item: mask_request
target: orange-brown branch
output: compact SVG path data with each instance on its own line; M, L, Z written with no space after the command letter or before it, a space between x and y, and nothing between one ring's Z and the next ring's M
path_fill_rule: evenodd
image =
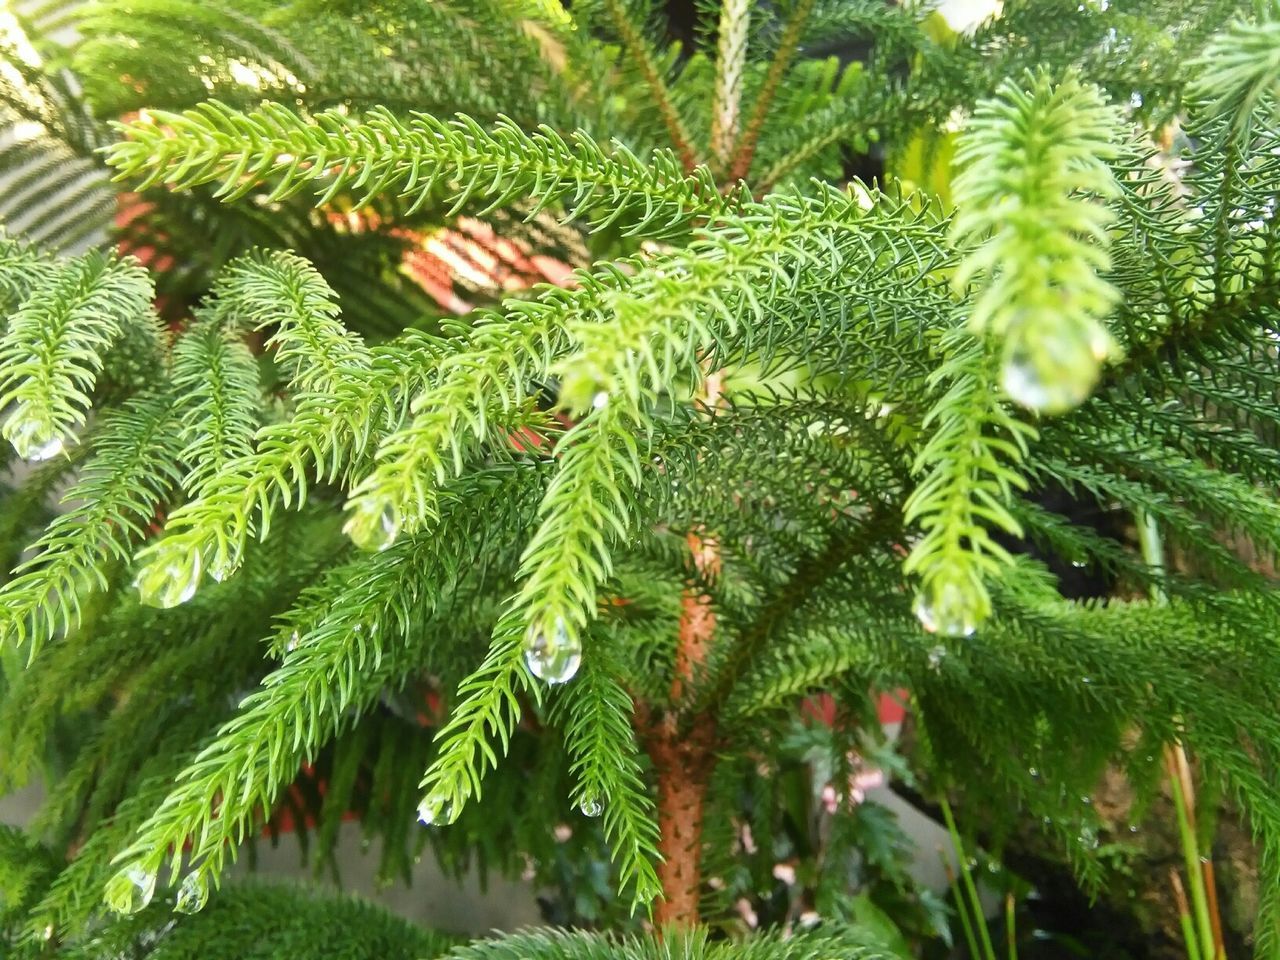
M694 531L687 539L697 577L683 592L670 697L673 710L652 718L645 709L640 717L646 746L657 776L661 863L658 871L664 898L656 905L654 920L661 926L692 927L698 923L702 880L702 832L706 795L715 760L716 716L710 711L695 715L685 730L678 712L686 700L687 691L707 658L716 633L717 617L710 598L698 585L719 575L720 557L717 542L704 531ZM701 401L710 408L719 405L722 387L721 376L713 371L706 376Z

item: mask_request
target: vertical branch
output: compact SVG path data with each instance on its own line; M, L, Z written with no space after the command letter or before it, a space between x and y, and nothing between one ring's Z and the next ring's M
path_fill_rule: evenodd
M640 70L654 100L672 143L686 171L692 171L699 163L691 145L692 140L676 108L667 85L660 74L642 35L628 15L622 0L605 0L605 7L627 51Z
M715 763L716 713L702 709L693 716L688 731L682 730L677 713L669 712L648 726L647 746L658 780L659 851L662 857L658 870L664 898L655 908L655 920L662 926L694 927L700 920L702 833L707 789ZM670 698L677 711L686 700L686 692L708 657L718 622L709 596L697 589L696 583L685 588L682 598ZM717 542L703 531L692 531L687 537L698 579L714 578L719 572L720 558ZM701 400L710 409L720 404L723 377L713 371L705 377Z
M774 97L783 77L795 56L804 27L817 0L799 0L786 26L762 87L753 105L751 115L732 152L732 157L725 183L732 184L746 178L750 170L757 144Z
M1225 953L1222 938L1216 891L1210 889L1214 879L1211 862L1200 856L1196 822L1194 784L1185 748L1179 741L1165 746L1165 763L1171 789L1191 896L1188 911L1186 896L1180 881L1174 873L1175 891L1183 917L1184 933L1188 934L1188 953L1192 953L1190 946L1194 941L1198 953L1206 960L1216 960ZM1143 560L1150 571L1163 574L1165 568L1163 543L1156 519L1146 512L1139 512L1136 517ZM1152 601L1157 604L1167 603L1167 597L1159 585L1153 585L1151 592Z
M714 169L721 173L728 167L738 135L742 88L745 69L751 5L749 0L722 0L719 25L711 136L711 152Z

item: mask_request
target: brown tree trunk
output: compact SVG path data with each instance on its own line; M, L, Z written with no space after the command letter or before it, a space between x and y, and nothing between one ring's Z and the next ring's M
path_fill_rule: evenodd
M654 920L661 925L692 927L699 923L699 902L701 894L702 831L706 793L714 762L713 744L715 733L715 722L708 714L696 718L692 730L682 737L673 726L653 733L647 747L656 770L658 787L659 851L663 859L658 868L664 898L655 907Z
M657 776L660 862L658 872L664 898L655 906L654 920L661 926L692 927L698 924L702 881L702 832L706 795L715 760L716 714L704 711L689 718L681 710L690 686L706 660L718 626L711 598L690 585L683 594L670 695L671 710L652 718L646 709L639 718L646 747ZM718 576L721 562L717 542L704 532L691 532L687 539L694 565L703 581ZM702 401L709 409L720 405L721 376L709 371L702 389Z
M716 630L716 617L708 597L688 587L683 597L670 699L676 709L655 719L646 732L646 746L657 776L660 862L659 873L664 898L654 907L657 924L691 927L698 923L701 888L702 832L706 793L714 764L715 716L705 712L694 716L686 731L682 731L678 709L693 678L705 661ZM704 577L718 573L719 555L714 540L692 533L688 539L695 565Z

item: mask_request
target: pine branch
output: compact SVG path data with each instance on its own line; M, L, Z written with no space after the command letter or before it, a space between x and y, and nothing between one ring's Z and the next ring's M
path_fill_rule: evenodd
M536 698L540 689L529 684L523 660L526 641L524 625L516 613L506 612L495 627L489 650L484 662L460 684L457 692L460 702L436 736L439 752L423 776L420 786L423 795L418 817L426 825L447 825L455 821L468 801L480 796L483 777L509 749L511 737L522 714L520 694L531 691ZM498 740L497 751L490 742L492 738Z
M751 114L741 135L737 137L731 152L732 160L728 167L727 182L732 184L746 179L751 169L756 147L778 89L794 58L816 0L798 0L792 11L771 62L763 84L754 101Z
M1264 105L1273 108L1280 84L1280 9L1273 0L1266 0L1255 7L1259 15L1255 20L1237 19L1212 38L1203 53L1186 64L1187 74L1192 78L1188 94L1204 103L1210 117L1229 116L1233 137L1247 139L1256 120L1258 109Z
M208 562L234 569L250 536L266 537L275 509L300 507L306 500L313 470L318 481L350 478L389 429L400 422L412 394L421 387L439 347L431 339L408 335L400 342L371 349L368 369L357 366L336 367L329 393L303 393L292 419L260 429L255 452L228 462L205 486L200 496L171 513L163 537L139 552L140 582L153 602L172 605L192 595ZM346 342L339 330L333 334L340 346Z
M119 259L95 253L64 263L32 284L26 300L11 318L0 342L0 407L11 408L2 432L24 459L46 460L74 441L73 427L84 424L92 390L103 363L102 356L130 324L148 322L153 287L145 271L131 258Z
M690 960L825 960L836 956L850 960L890 960L894 955L883 947L873 935L857 928L837 926L833 929L788 934L767 933L754 937L744 943L723 942L709 943L706 930L665 929L658 935L615 937L597 933L550 930L516 934L455 948L441 960L614 960L620 956L632 960L667 960L674 957Z
M182 479L174 464L181 440L172 400L167 396L150 396L131 401L97 430L93 456L77 482L62 500L71 507L57 517L34 546L37 554L18 567L17 575L0 589L3 623L1 637L10 642L28 642L33 652L60 632L68 633L79 623L81 596L87 590L106 590L111 564L129 560L133 544L144 536L157 511Z
M358 375L369 367L370 355L360 337L343 327L335 294L311 264L286 251L247 256L228 265L219 275L214 290L218 312L258 331L271 326L274 331L265 346L275 349L276 360L288 371L293 388L302 393L334 394L342 380Z
M178 458L189 467L182 486L189 496L197 499L205 494L211 481L225 470L233 460L251 454L253 435L257 425L261 397L257 363L246 345L222 325L219 318L211 317L198 322L175 343L171 378L186 422L183 435L186 444Z
M746 65L747 41L751 23L751 4L746 0L723 0L720 6L712 113L710 152L715 169L725 171L730 163L734 146L739 134L739 118Z
M1097 381L1101 363L1116 347L1101 321L1119 295L1100 275L1110 268L1107 208L1088 198L1112 196L1118 191L1104 160L1113 155L1118 126L1114 111L1103 103L1100 92L1071 76L1056 86L1043 74L1028 78L1029 92L1009 80L1000 86L997 99L981 103L957 147L956 163L961 170L952 188L959 212L952 231L960 244L980 244L963 258L953 279L957 290L964 291L975 278L983 281L968 320L971 331L1001 337L1004 350L1002 386L1015 401L1033 410L1056 414L1082 402Z
M692 172L699 168L699 161L692 147L693 140L688 131L666 83L659 72L653 55L643 35L635 24L626 8L625 0L603 0L605 9L627 52L636 65L648 88L665 126L672 145L685 171Z
M302 957L323 955L331 960L362 960L372 954L387 960L410 958L425 960L443 955L458 938L417 926L374 903L294 883L239 880L210 897L208 906L193 913L189 899L182 906L182 921L174 923L174 910L184 891L196 889L190 882L172 900L168 897L135 916L116 919L96 932L94 947L103 956L134 958L138 943L147 943L146 955L181 960L273 960L283 955Z
M654 811L639 762L639 751L632 726L633 703L628 693L607 667L603 649L585 660L575 682L563 686L551 702L551 717L563 727L566 747L572 761L572 770L577 779L573 798L585 815L602 815L606 838L619 865L621 885L631 889L633 905L648 904L662 893L653 865L658 841Z
M448 598L461 576L497 543L517 535L525 528L518 511L524 499L512 496L536 476L509 472L471 480L429 538L403 542L385 553L361 555L332 571L323 584L304 593L282 629L298 631L283 661L241 705L240 712L189 765L177 784L115 860L124 866L107 888L108 902L127 907L134 884L129 874L155 877L169 851L181 851L189 840L202 882L213 883L259 815L271 808L280 789L292 780L299 766L372 704L387 684L408 674L420 664L424 637L450 636L449 620L433 616L448 607ZM481 517L483 534L473 528L469 511L484 501L489 505Z
M19 240L14 239L0 232L0 307L4 313L3 323L7 325L9 312L28 299L32 287L48 278L50 273L55 267L52 261L33 247Z
M899 521L893 510L878 502L872 505L870 514L851 529L833 529L825 545L801 561L787 581L734 639L725 656L711 663L706 680L694 690L694 695L684 707L684 713L717 715L735 695L738 685L787 618L813 600L814 594L831 578L838 577L845 562L866 548L867 544L888 541Z
M656 239L686 234L691 222L731 208L738 198L722 198L707 171L690 163L683 171L672 154L658 150L645 162L616 142L608 153L582 131L567 140L547 126L530 136L506 120L488 132L466 116L446 123L421 113L404 123L386 110L373 110L360 121L337 111L324 111L307 120L274 103L242 114L215 101L181 114L153 112L148 119L118 126L124 138L107 150L107 159L121 178L144 177L140 190L160 181L183 190L203 183L218 183L217 195L235 201L263 182L275 182L268 199L279 200L310 186L322 191L317 204L326 204L342 191L353 191L361 205L381 196L398 195L408 200L408 214L437 197L450 206L449 216L474 202L484 203L484 213L530 197L535 202L527 217L563 201L568 215L585 217L597 231L617 223L630 233Z
M1027 442L1037 436L1035 429L1006 410L994 388L991 359L981 344L957 329L948 334L943 363L930 378L931 386L945 385L947 389L930 410L921 426L934 430L917 457L914 470L928 472L908 498L904 507L906 522L918 522L922 533L904 564L904 572L921 574L922 582L915 609L926 629L950 636L968 636L991 614L991 604L984 578L998 576L1012 557L991 535L988 526L1021 537L1021 529L1006 506L1014 491L1028 486L1016 470L1027 454Z

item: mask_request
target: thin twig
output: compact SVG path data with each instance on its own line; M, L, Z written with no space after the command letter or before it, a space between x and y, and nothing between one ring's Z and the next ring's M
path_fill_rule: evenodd
M956 875L950 864L950 859L940 847L939 853L949 885L956 904L956 911L959 917L971 958L976 958L980 956L968 908L961 893Z
M672 143L686 171L691 171L697 167L699 161L692 147L692 140L676 108L666 83L659 73L657 67L649 53L643 37L629 18L621 0L605 0L605 6L626 49L639 68L649 89L665 125Z
M799 0L786 26L764 82L754 102L751 115L733 150L733 157L725 182L732 184L747 177L753 161L757 144L769 111L782 79L795 56L804 27L817 0Z

